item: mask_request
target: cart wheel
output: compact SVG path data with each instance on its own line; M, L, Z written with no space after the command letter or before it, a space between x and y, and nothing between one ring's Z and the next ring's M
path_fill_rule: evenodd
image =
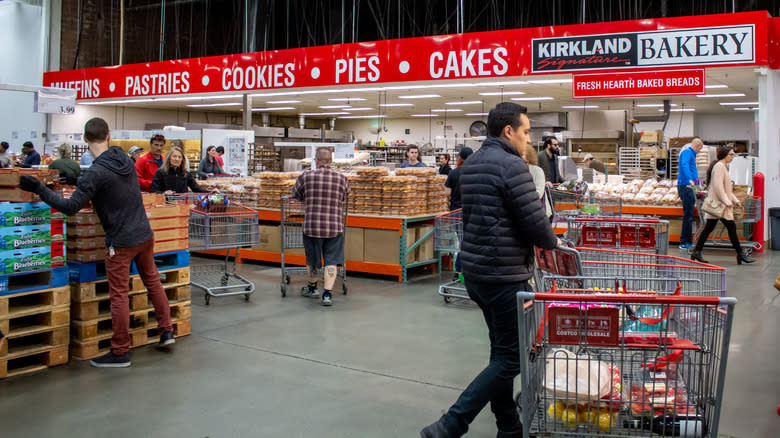
M285 279L285 283L288 284L290 284L290 276L288 275L286 275Z
M446 296L444 296L443 299L445 303L449 303L450 302L450 298Z
M205 305L207 305L207 307L210 303L210 297L211 299L210 295L206 294L205 297Z
M285 284L282 284L281 287L281 293L282 297L286 297L286 290L287 288Z
M245 301L247 301L248 302L250 298L250 294L245 294L244 297L245 297Z
M342 284L343 295L347 295L348 291L348 285L345 283Z

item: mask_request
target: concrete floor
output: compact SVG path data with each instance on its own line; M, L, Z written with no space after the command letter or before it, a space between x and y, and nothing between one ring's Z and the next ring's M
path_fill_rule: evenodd
M200 293L193 293L192 335L179 340L170 354L148 346L132 351L133 367L124 369L92 369L87 362L75 361L36 374L0 381L0 436L7 437L374 437L416 437L422 427L437 419L486 363L488 350L487 335L481 313L472 303L444 303L436 293L439 277L419 270L407 285L369 277L350 277L350 296L336 295L333 308L323 308L293 291L286 299L279 295L279 267L243 264L239 270L254 280L258 290L247 304L242 297L215 298L207 308ZM729 294L739 298L721 420L721 435L739 437L776 437L780 419L776 412L780 399L780 381L778 344L780 299L772 284L780 269L780 253L766 252L755 265L737 267L730 252L710 250L705 255L714 263L728 267ZM470 437L493 437L497 431L488 408L473 422ZM293 277L297 290L304 279ZM194 258L193 264L214 261Z

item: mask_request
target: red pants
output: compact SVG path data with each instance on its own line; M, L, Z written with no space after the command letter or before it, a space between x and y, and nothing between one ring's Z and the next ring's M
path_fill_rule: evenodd
M154 262L154 256L153 252L154 242L153 238L141 244L128 248L115 248L115 253L112 258L107 247L105 262L109 288L113 333L111 341L111 351L117 355L125 355L130 348L131 340L129 333L129 277L131 262L135 261L139 273L154 307L160 333L167 331L172 331L169 303L160 279L159 273Z

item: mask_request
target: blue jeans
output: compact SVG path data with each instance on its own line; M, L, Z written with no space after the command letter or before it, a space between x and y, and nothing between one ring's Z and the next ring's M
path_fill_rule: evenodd
M695 196L693 188L689 186L678 185L677 187L679 198L681 199L683 206L683 214L680 239L680 244L691 244L691 239L693 222L695 205Z
M531 290L527 281L499 284L490 284L471 281L466 277L465 283L469 296L481 308L489 330L490 348L490 358L488 366L470 383L455 403L443 417L444 424L451 436L457 437L466 433L470 424L483 408L490 402L499 430L509 430L518 423L519 417L513 395L513 383L520 370L519 336L516 292Z

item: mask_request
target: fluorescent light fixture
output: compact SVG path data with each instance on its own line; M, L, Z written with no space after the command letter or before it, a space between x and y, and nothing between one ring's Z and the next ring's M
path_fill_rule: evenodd
M507 91L505 92L483 92L479 93L479 95L484 96L501 96L524 95L527 93L520 91Z
M360 107L356 108L352 107L354 108L345 108L345 111L362 111L371 110L374 108L368 107Z
M180 101L203 100L212 100L234 98L239 98L243 96L239 94L237 95L211 96L191 97L168 97L152 98L152 100L157 101Z
M716 98L737 97L743 97L746 95L743 93L729 93L725 94L710 94L696 95L696 97L701 98Z
M733 109L737 111L755 111L759 109L757 108L741 107L737 107Z
M108 105L123 104L132 103L153 102L154 99L149 98L147 99L142 99L120 100L112 100L100 102L79 102L79 104L88 105Z
M349 113L347 112L321 112L319 113L300 113L297 115L304 116L323 116L342 115L349 115Z
M410 103L386 103L384 104L380 104L380 106L385 107L405 107L414 106L414 104Z
M511 100L516 101L537 101L554 100L554 98L552 97L521 97L517 98L511 98Z
M277 101L266 101L267 104L288 104L301 103L301 101L299 100L279 100Z
M670 112L694 112L695 110L695 108L679 108L675 109L670 109ZM659 109L658 112L662 112L664 111L663 109Z
M568 106L563 106L560 108L569 109L594 109L598 108L598 105L566 105Z
M490 113L466 113L465 116L486 116Z
M398 96L399 99L419 99L432 98L436 98L441 97L440 95L436 94L424 94L420 95L414 95Z
M349 98L351 97L348 97L344 98L329 98L328 101L341 102L360 101L365 101L366 99L365 98L355 97Z
M519 85L527 85L528 83L529 82L525 81L519 80L521 81L513 81L491 82L483 82L474 84L474 86L496 86Z
M438 117L438 114L412 114L411 117Z
M349 105L327 105L323 106L319 106L318 108L323 109L342 109L351 108L351 106Z
M351 116L342 116L338 118L341 119L369 119L380 118L384 118L387 116L385 115L353 115Z
M277 111L290 110L294 110L297 108L293 107L269 107L265 108L253 108L252 111L255 112L262 112Z
M713 84L711 85L705 85L705 89L717 89L728 88L728 86L723 84Z
M756 102L720 102L719 104L722 106L744 106L755 105L759 105L759 102L755 101Z
M480 105L484 103L483 101L461 101L459 102L448 102L444 104L447 105L471 105L478 104Z
M663 106L663 104L638 104L635 106L639 107L644 108L662 108ZM670 106L672 107L676 107L679 105L675 104L671 104Z
M201 107L215 107L236 106L240 106L243 104L241 103L213 103L211 104L191 104L186 106L189 107L197 108Z
M432 112L460 112L464 110L456 108L455 108L452 108L448 109L435 109L429 110Z
M556 84L571 83L573 79L569 78L567 79L551 79L533 80L529 80L528 83L533 84Z

